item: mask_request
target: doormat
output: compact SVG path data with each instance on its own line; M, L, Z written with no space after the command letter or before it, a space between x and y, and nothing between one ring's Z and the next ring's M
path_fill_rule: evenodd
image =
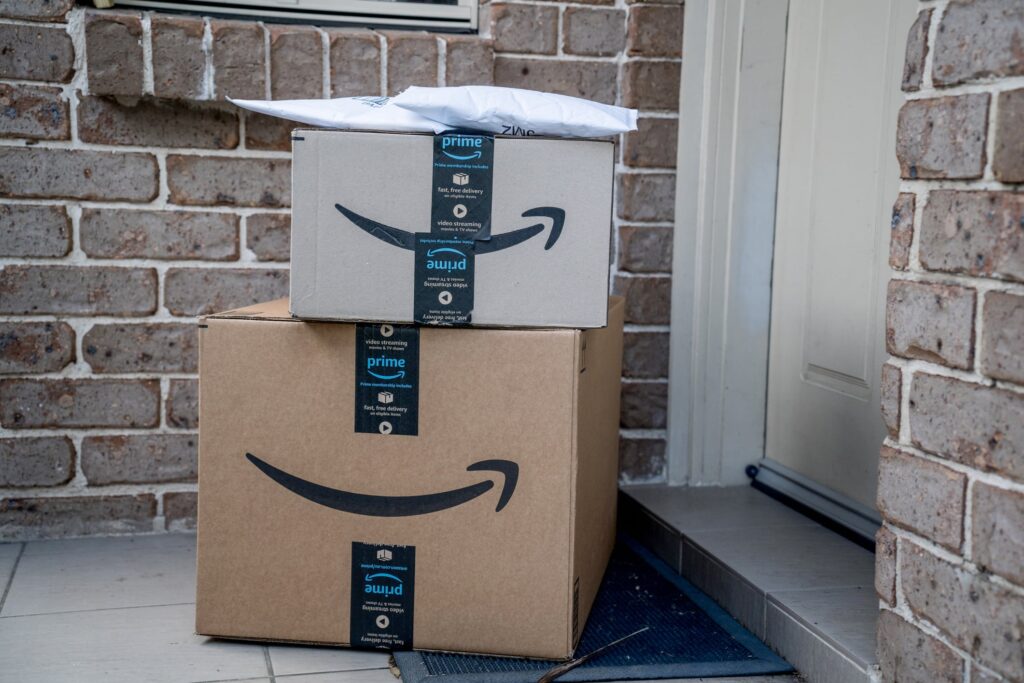
M404 683L536 683L540 680L571 681L606 681L777 674L793 672L793 668L724 611L716 603L633 540L620 538L575 654L581 659L594 655L566 673L552 677L550 673L565 663L540 660L431 652L394 652Z

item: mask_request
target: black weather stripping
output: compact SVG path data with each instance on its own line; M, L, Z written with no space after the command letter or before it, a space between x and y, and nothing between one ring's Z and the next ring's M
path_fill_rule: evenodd
M296 494L318 504L337 510L365 516L392 517L414 516L436 512L460 505L476 498L492 489L496 483L490 479L468 486L443 492L412 496L384 496L363 494L336 489L311 482L286 472L273 466L250 453L246 453L246 458L271 479ZM507 505L517 486L519 468L517 464L508 460L493 459L476 462L467 467L467 471L493 471L503 475L503 484L495 511L499 512Z

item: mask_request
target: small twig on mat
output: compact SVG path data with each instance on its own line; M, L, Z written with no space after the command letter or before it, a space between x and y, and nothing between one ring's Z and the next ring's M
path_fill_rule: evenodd
M596 656L603 653L627 640L632 638L648 630L650 626L646 626L636 631L604 645L585 655L556 666L549 670L539 679L537 683L551 683L557 678L585 663Z

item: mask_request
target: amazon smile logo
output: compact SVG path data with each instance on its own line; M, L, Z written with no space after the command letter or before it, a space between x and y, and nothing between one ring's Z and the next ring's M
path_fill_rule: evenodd
M447 151L443 151L443 154L455 160L464 161L479 159L482 155L482 151L476 151L470 154L466 155L458 155Z
M366 361L367 372L374 377L383 380L392 380L405 378L405 373L406 360L403 358L393 358L381 355L368 357Z
M399 248L414 251L416 247L416 233L386 225L361 215L340 204L335 204L335 208L357 227L372 236L386 243ZM473 252L478 255L496 252L517 245L543 232L546 227L542 222L523 228L499 234L492 234L490 239L475 241ZM557 207L537 207L526 211L521 214L523 218L545 218L551 221L551 230L544 246L544 250L550 250L559 239L565 223L565 210Z
M495 487L495 481L489 478L468 486L441 492L410 496L388 496L372 495L332 488L303 479L273 466L250 453L246 453L246 458L269 478L290 491L317 504L333 509L358 515L384 517L401 517L427 514L455 507L468 502L486 493ZM502 474L502 485L495 512L500 512L508 503L516 488L519 471L518 465L510 460L493 459L476 462L465 468L470 472L486 471Z
M367 574L364 578L364 593L389 596L390 595L399 596L403 595L404 583L400 578L392 574L380 572L382 573Z

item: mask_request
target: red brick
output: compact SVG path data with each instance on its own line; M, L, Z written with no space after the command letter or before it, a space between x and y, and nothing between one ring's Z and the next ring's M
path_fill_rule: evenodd
M626 381L622 383L620 425L624 428L662 428L666 427L667 403L667 383L661 382L634 382Z
M985 296L982 314L982 345L980 351L981 370L987 375L994 378L1024 384L1024 296L992 291Z
M623 376L628 378L649 379L668 378L669 333L659 332L626 332L624 336L623 363Z
M168 270L165 281L165 305L173 315L182 316L204 315L288 296L288 271L283 269L236 269L182 268Z
M170 191L170 201L177 204L192 205L215 205L277 208L290 206L290 161L285 159L262 159L194 156L190 155L169 155L167 159L168 187Z
M153 314L157 304L157 276L155 270L147 268L120 268L101 266L55 266L9 265L0 270L0 313L37 315L48 314L139 316Z
M323 68L323 48L321 34L314 28L297 26L275 26L270 28L271 95L273 99L311 99L324 97Z
M664 480L666 463L665 452L665 441L661 439L620 437L619 446L619 471L620 479L630 483L660 481Z
M446 47L445 64L446 64L445 85L450 86L475 85L492 85L494 81L494 53L492 41L473 36L443 35Z
M48 149L10 147L0 149L0 193L11 197L77 199L114 201L147 202L155 198L158 190L158 169L155 157L147 153L113 153L83 150Z
M1022 55L1022 42L1024 38L1024 6L1017 0L955 0L947 6L940 22L933 52L933 81L938 85L952 85L982 78L1024 75L1024 59Z
M387 43L387 95L397 95L410 86L438 86L438 50L437 39L433 34L419 33L386 32L385 35Z
M962 683L964 661L953 651L940 641L926 634L893 612L882 610L878 625L878 655L883 680L887 682L912 683Z
M494 40L494 48L499 52L528 53L553 55L557 52L558 42L558 8L553 6L492 3L490 9L491 33Z
M80 100L78 111L79 136L86 142L110 145L130 145L150 147L181 147L231 149L238 146L239 138L238 116L233 112L208 107L204 108L165 100L140 100L130 103L109 98L87 96Z
M1012 680L1024 680L1024 631L1021 627L1021 616L1024 612L1024 596L1000 586L984 575L977 575L937 557L923 548L911 543L901 545L901 586L908 606L917 617L931 622L956 645L971 654L972 659L998 671Z
M615 104L617 67L614 63L578 60L571 61L549 60L496 56L494 80L496 85L538 90L588 99L610 104Z
M240 21L212 20L210 24L212 38L215 94L218 99L229 97L240 99L265 99L267 95L265 74L266 68L266 54L263 28L254 22Z
M671 272L673 231L669 228L630 226L620 226L619 234L618 266L620 270L640 273Z
M908 34L904 63L901 89L907 92L920 90L925 65L925 59L928 49L928 33L932 12L931 8L920 11Z
M917 373L913 379L909 404L911 436L912 443L923 450L978 469L990 470L1015 479L1024 480L1024 396L1014 392L939 376Z
M75 332L66 322L34 322L18 321L16 322L0 322L0 374L58 372L75 360Z
M138 96L143 93L143 55L141 18L137 13L103 12L86 12L85 31L88 83L89 93L96 95L117 95Z
M62 99L61 92L58 88L0 84L0 138L18 138L36 140L65 140L69 138L69 126L68 103Z
M363 29L329 30L331 93L331 97L366 96L381 96L381 39L376 33Z
M38 380L34 379L0 379L0 423L9 429L109 427L114 428L137 427L156 427L159 423L160 387L157 380L75 379Z
M875 541L875 554L876 558L874 579L876 593L881 600L890 606L894 606L896 601L896 592L895 588L896 576L897 548L898 539L887 527L881 526L876 534Z
M302 125L286 119L258 114L251 112L245 112L245 144L248 149L275 151L291 151L292 145L291 139L292 131Z
M204 22L201 18L156 14L151 19L152 62L155 96L160 98L194 100L200 99L204 92L204 84L206 73L206 55L203 49Z
M648 118L644 117L637 120L637 130L627 133L624 137L623 161L627 166L639 167L676 168L678 121L674 118Z
M74 71L74 49L71 38L63 27L35 26L12 24L1 24L0 29L0 69L0 78L19 79L37 81L66 82L70 81Z
M151 324L113 324L95 324L84 336L82 342L83 358L90 366L94 373L143 373L152 372L195 373L198 368L198 330L194 324L161 323Z
M617 200L619 217L627 220L638 221L670 221L674 219L675 189L675 175L671 173L646 173L642 174L624 173L618 176L618 187Z
M683 7L679 5L639 5L630 9L628 31L628 54L635 56L658 57L680 57L682 53L683 27Z
M625 45L625 36L624 27L626 15L623 10L599 8L571 7L565 9L563 18L564 32L564 51L568 54L595 56L614 56L621 52Z
M290 257L290 214L253 214L247 218L247 246L256 256L259 261L276 261L281 262L288 261Z
M622 94L624 106L647 110L677 111L679 103L680 73L680 64L676 62L665 62L629 61L624 64Z
M995 130L995 143L992 166L995 177L1002 182L1011 183L1024 183L1024 88L1000 93L998 97Z
M899 270L906 270L909 265L909 255L914 231L915 195L911 193L900 193L892 208L889 263L892 268Z
M974 319L976 294L974 290L956 286L897 280L889 282L887 301L886 345L889 353L898 356L921 359L961 369L969 369L973 366L974 350Z
M82 210L80 222L80 244L83 251L92 258L202 259L224 261L238 259L238 217L232 214L220 213L118 209L86 209Z
M1024 587L1024 539L1020 532L1024 527L1024 496L1021 492L997 487L981 482L976 482L973 489L972 522L972 559L985 570L998 574Z
M190 531L195 529L197 513L197 494L193 492L169 492L164 494L163 501L163 508L167 531Z
M86 437L81 444L81 468L89 484L97 485L155 483L196 481L198 440L196 434L145 434Z
M0 16L17 19L45 21L59 21L64 19L67 13L74 5L74 0L0 0Z
M996 276L1024 282L1024 202L1024 195L1010 192L964 192L952 190L932 190L923 212L920 229L920 259L923 266L929 270L984 276Z
M0 256L29 257L61 257L67 255L71 248L71 222L65 208L61 206L40 206L21 204L0 205Z
M613 287L614 293L626 297L625 318L627 323L648 324L668 324L670 316L671 279L667 277L636 277L616 276Z
M966 488L966 476L947 467L888 447L882 447L879 460L878 509L886 521L914 532L954 551L958 551L962 543Z
M880 393L881 391L880 406L881 413L889 436L894 439L898 439L900 430L900 420L902 388L902 372L900 368L890 363L885 363L882 368Z
M134 495L73 496L0 499L0 538L14 540L71 536L142 533L152 531L156 508L156 498L151 494Z
M169 387L166 405L166 421L169 426L184 429L194 429L198 427L198 382L193 379L171 379Z
M897 154L903 178L916 179L968 179L981 177L986 161L985 147L989 100L987 92L961 96L906 101L900 111L897 125Z
M11 488L58 486L67 483L74 474L74 447L70 439L63 437L11 438L0 439L0 487Z

